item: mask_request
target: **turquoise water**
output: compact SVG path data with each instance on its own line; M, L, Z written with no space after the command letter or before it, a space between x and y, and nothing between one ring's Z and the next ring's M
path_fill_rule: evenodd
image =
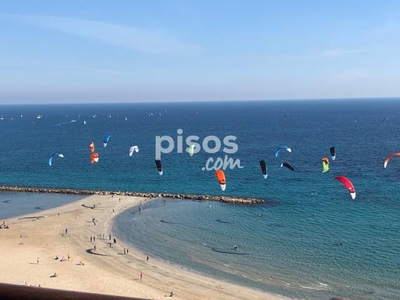
M0 184L14 185L113 190L168 192L259 197L267 200L266 205L244 206L205 202L169 200L146 204L140 213L135 208L122 214L114 226L120 236L150 254L197 271L246 285L292 297L307 299L328 299L335 296L350 299L400 299L400 224L398 213L400 207L399 184L400 159L394 158L384 170L382 161L390 153L399 151L400 100L368 100L240 102L226 103L86 105L74 106L3 106L0 112L4 118L0 125L4 138L0 140ZM198 135L202 141L207 135L214 135L222 140L226 135L235 135L238 152L228 156L240 160L242 168L226 169L227 187L223 193L212 171L202 171L208 158L225 157L222 151L211 155L203 151L191 157L174 149L172 153L162 155L164 174L160 177L155 167L155 136L169 135L177 142L179 129L183 130L182 136ZM358 197L353 201L344 186L333 178L338 175L347 176L355 185ZM321 157L329 157L330 146L336 146L337 158L330 165L330 171L322 175ZM101 158L98 164L90 165L88 144L92 139ZM269 173L267 180L263 179L259 165L260 158L267 162ZM47 166L48 157L55 152L62 152L65 158L56 158L52 167ZM292 148L292 154L282 150L277 159L273 152L282 144ZM140 152L129 158L128 151L131 145L139 145ZM295 172L279 167L284 160L295 168ZM101 146L105 134L112 135L107 147ZM35 119L38 114L44 115L42 119Z
M168 200L146 204L140 212L136 208L126 211L119 217L115 227L119 236L127 237L129 242L150 254L176 264L182 264L188 268L263 290L301 299L328 299L334 296L340 296L346 299L399 299L399 249L399 225L397 209L388 209L384 215L377 211L377 203L347 203L348 199L330 199L322 203L320 196L313 194L306 199L292 202L281 202L277 204L237 207L233 205L211 202ZM373 219L367 217L371 209L377 213ZM234 250L236 244L238 249Z
M60 206L79 200L83 198L83 196L79 195L36 193L12 192L0 192L0 219L4 219L23 215L37 212L37 215L42 215L42 211Z

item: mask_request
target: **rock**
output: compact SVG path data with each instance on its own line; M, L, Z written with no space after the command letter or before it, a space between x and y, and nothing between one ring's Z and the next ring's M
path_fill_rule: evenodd
M169 193L161 194L151 193L131 192L125 191L127 192L116 191L118 192L110 191L86 190L80 190L56 188L40 188L28 187L6 186L0 186L0 191L22 192L45 193L53 193L85 195L123 195L143 197L151 199L152 198L159 198L164 197L164 198L187 199L192 200L213 201L217 201L226 203L239 204L260 204L266 202L262 199L258 198L251 198L228 196L199 195L183 194L173 194Z

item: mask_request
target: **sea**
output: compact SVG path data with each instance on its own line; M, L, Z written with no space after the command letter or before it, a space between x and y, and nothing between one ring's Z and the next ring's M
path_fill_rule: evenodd
M114 223L114 231L120 239L146 253L153 259L159 259L189 270L238 284L296 299L329 299L335 297L346 299L400 299L400 157L393 157L384 169L384 158L400 150L400 99L324 99L313 100L256 101L171 103L0 105L0 185L17 186L214 195L263 198L265 204L237 205L228 203L174 199L161 199L144 203L140 210L136 207L119 214ZM59 195L52 201L49 195L1 192L0 197L0 217L4 219L68 203L79 198L69 195ZM335 178L340 175L347 177L354 185L357 197L353 200L344 184ZM223 192L215 174L215 169L223 169L226 177L226 188ZM100 160L91 164L89 145L93 141ZM263 178L259 160L265 160L269 177ZM323 173L321 160L324 156L329 159L329 172ZM156 157L162 161L163 175L159 175L155 162ZM195 144L195 152L192 156L186 150L189 144ZM129 156L129 148L136 145L140 150ZM282 146L288 146L292 152L282 149L276 157L275 151ZM330 154L330 147L336 147L335 161ZM290 164L294 171L282 166L283 161ZM103 143L106 135L112 135L107 143ZM55 153L51 165L48 159Z

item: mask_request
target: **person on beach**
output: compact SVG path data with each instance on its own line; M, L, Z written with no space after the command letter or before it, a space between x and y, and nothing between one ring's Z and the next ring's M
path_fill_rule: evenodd
M92 236L90 236L90 242L92 242Z
M169 296L172 297L173 297L174 294L173 291L171 291Z
M126 253L126 248L123 248L123 251L125 255Z
M149 256L147 256L147 261L149 261Z
M37 259L37 264L39 264L39 256Z
M118 243L116 242L116 238L114 238L114 244Z
M140 281L141 281L143 277L143 273L141 271L140 276Z
M128 248L126 248L126 252L128 255L129 252Z
M66 235L68 233L68 229L66 227L65 232Z
M97 237L93 236L93 242L95 242L96 238Z
M69 262L70 258L70 255L69 254L67 256Z
M93 249L94 249L95 252L96 250L96 246L95 244Z

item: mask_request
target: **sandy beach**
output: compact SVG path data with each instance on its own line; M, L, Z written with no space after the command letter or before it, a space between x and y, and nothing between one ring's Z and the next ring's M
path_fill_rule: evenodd
M129 247L118 240L114 244L114 236L109 237L112 232L112 221L115 216L128 208L150 200L142 197L93 195L73 203L52 209L5 220L10 229L0 229L0 263L3 270L0 274L0 282L15 284L67 290L152 299L166 299L172 290L174 299L265 299L276 300L285 298L218 280L197 274L152 258L148 260L146 254L132 248L124 255L124 249Z

